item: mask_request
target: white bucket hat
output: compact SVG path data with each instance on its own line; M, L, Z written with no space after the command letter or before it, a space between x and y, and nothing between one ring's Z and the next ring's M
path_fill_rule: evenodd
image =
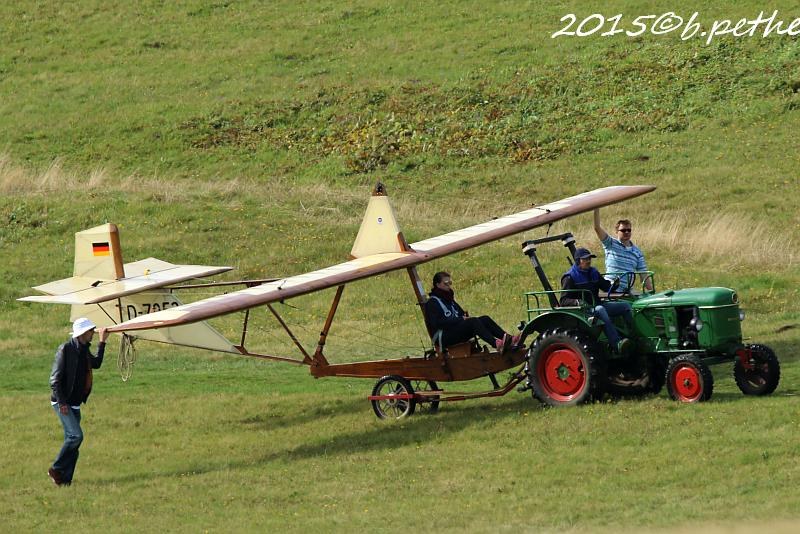
M88 331L96 328L96 325L87 318L79 318L74 321L72 329L72 337L78 337Z

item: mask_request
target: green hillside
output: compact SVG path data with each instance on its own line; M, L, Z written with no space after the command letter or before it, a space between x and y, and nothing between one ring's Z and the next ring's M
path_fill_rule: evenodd
M800 40L790 35L680 39L680 33L551 38L564 15L619 14L627 30L636 16L674 12L687 19L694 11L705 25L778 10L782 21L800 17L800 4L613 2L355 2L41 2L5 2L0 7L0 396L9 411L1 427L9 453L0 465L0 514L11 529L34 531L71 521L92 530L265 531L434 529L438 531L640 531L645 528L793 529L798 525L800 336L799 211ZM68 308L17 303L33 286L72 275L73 233L108 221L119 225L125 262L152 256L177 263L235 266L231 279L293 275L345 260L376 181L385 183L406 237L415 241L599 187L621 184L656 184L656 192L601 212L606 227L628 216L660 288L723 286L736 288L747 314L745 336L774 347L782 363L782 384L770 398L743 397L725 365L715 368L715 397L704 405L681 406L661 396L547 411L527 394L449 404L437 415L388 424L376 421L366 400L373 381L310 378L306 369L141 342L132 380L118 380L114 339L84 417L86 437L74 487L55 490L44 475L60 442L60 428L47 403L47 378L55 347L68 336ZM335 361L420 354L426 337L404 272L348 286L326 352ZM524 318L521 294L539 285L518 243L546 232L540 229L421 266L425 284L436 270L452 271L460 302L511 327ZM329 291L279 307L303 344L314 346L333 293ZM293 353L281 330L259 309L248 337L266 352ZM555 224L598 252L590 215ZM215 325L236 340L242 317L218 319ZM564 269L563 253L544 254L545 267L552 276Z

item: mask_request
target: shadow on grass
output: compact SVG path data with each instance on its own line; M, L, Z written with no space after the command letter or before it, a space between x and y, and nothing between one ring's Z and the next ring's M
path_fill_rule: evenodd
M363 431L341 434L324 443L303 445L287 451L288 457L301 459L327 455L352 453L355 449L361 452L399 448L412 444L437 440L444 434L459 432L476 425L483 425L489 420L494 423L513 417L518 417L520 412L542 411L548 409L527 396L518 398L499 407L484 403L464 406L457 410L447 410L447 403L442 403L439 414L431 415L419 414L406 421L390 421L379 423L383 428L371 427ZM264 457L265 462L284 457L284 453L275 453ZM370 418L375 416L369 411Z
M341 433L321 443L305 444L264 455L254 461L221 461L217 463L202 465L189 465L184 469L136 473L96 480L97 484L103 486L154 479L193 476L216 472L250 468L279 461L308 459L326 456L379 451L400 448L417 443L438 440L444 434L463 431L472 426L519 416L520 412L543 411L549 409L525 395L499 407L488 404L474 404L455 410L447 410L446 406L441 406L439 415L415 415L409 420L381 423L386 426L381 428L371 425L362 431ZM348 413L363 412L365 416L374 417L373 413L364 409L363 401L342 402L342 409ZM318 415L306 414L302 416L288 418L280 426L297 423L319 419ZM259 423L263 420L258 416L242 421L246 424ZM275 421L267 416L262 422L274 428Z
M281 450L262 455L254 460L244 461L221 460L201 464L189 463L185 468L158 472L138 473L98 480L99 486L164 478L182 477L252 468L273 463L361 453L370 453L403 448L414 444L438 441L452 433L459 433L478 425L485 427L489 423L493 424L519 416L521 412L542 413L550 409L524 394L502 404L489 402L459 403L458 407L450 408L454 403L443 402L440 406L440 413L434 415L416 414L409 419L370 424L357 431L335 433L332 437L319 438L313 443L304 443L294 447L290 444ZM261 431L323 421L332 422L333 418L347 414L359 413L368 418L375 418L368 403L360 398L347 400L335 399L300 414L258 414L231 422L230 425L250 430ZM757 399L735 392L716 392L710 402L723 404L728 403L751 402ZM787 387L782 383L772 397L798 395L798 389L793 386ZM630 398L643 402L653 399L652 395ZM622 399L609 400L613 404ZM585 407L569 408L579 410Z
M369 407L369 403L359 398L348 401L339 399L328 401L321 405L298 414L262 413L257 414L229 423L233 426L244 425L250 429L258 430L280 428L305 424L325 418L329 418L358 412L362 412L366 415L372 416L372 412Z
M800 360L800 336L793 336L788 339L781 339L767 344L771 346L775 352L779 360L783 364L787 364Z

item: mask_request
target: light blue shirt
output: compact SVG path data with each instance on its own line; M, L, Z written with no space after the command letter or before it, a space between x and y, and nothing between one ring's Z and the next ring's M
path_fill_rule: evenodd
M611 273L620 273L640 271L646 271L647 267L645 262L644 255L638 247L632 244L626 247L622 242L608 235L601 241L604 251L606 272ZM629 287L633 282L631 275L627 277L623 276L621 280L623 287Z

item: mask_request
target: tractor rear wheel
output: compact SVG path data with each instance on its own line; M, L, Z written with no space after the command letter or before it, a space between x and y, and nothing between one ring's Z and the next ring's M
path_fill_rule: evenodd
M649 376L650 380L647 388L647 392L656 395L660 393L665 383L667 363L664 358L654 358L649 361Z
M640 397L651 394L656 395L661 391L664 385L666 372L666 360L654 355L645 355L645 360L640 359L631 361L623 360L615 360L608 363L608 377L606 387L607 392L614 397L631 398Z
M411 415L415 412L416 402L413 397L414 391L409 381L402 377L397 375L387 375L378 380L372 391L372 396L403 396L400 398L390 398L375 400L370 401L374 412L379 419L400 419Z
M534 343L529 352L528 373L534 396L542 402L551 406L569 406L586 402L594 396L598 397L603 394L602 381L603 383L602 359L594 343L578 330L553 330L542 333Z
M712 396L714 382L713 376L708 366L704 363L695 354L683 354L671 359L668 365L666 373L666 379L669 395L674 400L689 403L706 401Z
M776 388L780 379L780 365L777 357L770 347L758 344L753 344L744 347L747 354L743 355L746 362L742 362L742 358L738 353L734 365L734 378L737 385L743 394L760 396L771 394Z

